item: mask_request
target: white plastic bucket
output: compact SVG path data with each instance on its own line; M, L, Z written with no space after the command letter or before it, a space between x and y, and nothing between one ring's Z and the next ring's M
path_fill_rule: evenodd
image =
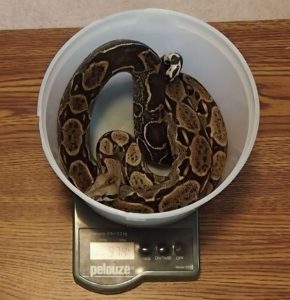
M230 41L221 33L209 25L199 20L186 15L171 11L156 9L146 9L120 13L95 22L86 27L73 36L57 53L48 68L41 85L38 102L39 127L43 149L50 164L57 175L70 190L85 201L96 212L116 222L129 225L140 226L154 226L175 221L185 216L213 198L228 186L240 171L248 158L254 144L259 124L259 101L256 86L249 67L240 53ZM63 172L59 158L57 139L57 115L60 101L65 88L69 80L78 66L89 53L97 47L104 43L117 38L127 38L141 41L154 49L160 56L165 53L175 51L182 54L184 61L183 72L190 74L202 83L215 99L223 114L228 134L229 145L226 165L223 178L220 185L209 195L186 207L164 213L146 214L128 213L111 208L95 201L85 195L71 183ZM102 95L95 115L94 130L91 136L96 138L106 131L113 129L121 129L132 131L132 100L125 94L119 91L118 101L112 100L106 107ZM107 84L102 94L107 96L113 91L109 87L123 81L125 85L129 82L128 76L122 74L117 76Z

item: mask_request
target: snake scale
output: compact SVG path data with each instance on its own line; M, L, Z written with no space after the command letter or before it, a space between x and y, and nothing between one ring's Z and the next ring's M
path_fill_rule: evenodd
M160 57L149 47L141 42L130 40L114 40L97 48L81 63L68 84L61 100L58 116L58 134L60 158L67 176L74 185L90 197L110 206L124 211L142 213L164 212L186 206L209 193L216 187L222 175L227 155L227 133L221 113L216 103L208 92L197 80L186 74L180 72L183 60L179 54L173 53ZM91 111L98 94L111 77L120 72L130 72L133 80L133 97L134 137L124 131L116 130L105 133L98 141L95 154L91 154L88 134L90 127ZM167 176L156 175L148 167L147 162L159 165L171 165Z

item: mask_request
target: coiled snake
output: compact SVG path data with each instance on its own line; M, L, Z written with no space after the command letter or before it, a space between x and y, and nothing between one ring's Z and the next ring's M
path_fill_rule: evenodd
M160 57L149 47L141 42L129 40L114 40L99 47L88 56L79 67L68 84L61 101L58 116L58 133L60 157L67 176L75 186L92 198L118 209L126 211L142 213L163 212L188 205L213 190L221 178L227 155L227 135L221 112L213 99L202 85L189 75L180 73L182 62L181 56L174 53ZM119 72L128 72L132 75L134 88L133 97L134 129L135 138L125 132L116 130L105 133L98 141L95 156L90 152L88 136L92 106L97 96L108 80ZM163 165L171 164L168 176L159 176L150 171L146 162Z

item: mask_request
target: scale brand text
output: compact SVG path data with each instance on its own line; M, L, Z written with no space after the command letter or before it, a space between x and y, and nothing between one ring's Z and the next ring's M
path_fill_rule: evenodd
M90 277L93 277L103 275L107 276L111 275L116 276L123 276L130 275L130 271L131 271L130 265L108 265L105 263L101 264L103 265L94 265L90 266Z

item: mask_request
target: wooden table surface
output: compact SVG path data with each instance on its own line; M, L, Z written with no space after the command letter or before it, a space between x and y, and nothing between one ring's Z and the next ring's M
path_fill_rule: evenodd
M218 197L200 209L201 274L198 281L188 282L165 282L145 283L127 293L111 296L98 295L88 291L75 284L72 275L72 203L70 194L51 169L42 151L38 129L38 120L36 116L37 98L42 78L51 59L59 48L78 29L67 29L0 31L0 220L0 299L48 299L213 299L290 299L290 200L289 196L290 176L290 21L280 21L217 23L212 24L227 36L240 50L247 60L254 75L259 92L261 108L260 126L256 143L250 158L236 180Z

